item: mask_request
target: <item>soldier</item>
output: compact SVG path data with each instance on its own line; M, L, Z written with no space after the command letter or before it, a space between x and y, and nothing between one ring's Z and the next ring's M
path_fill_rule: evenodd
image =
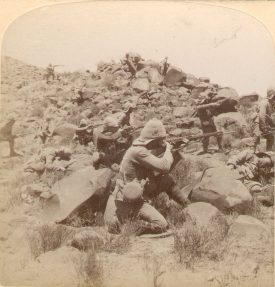
M74 94L73 93L72 102L74 102L78 104L78 105L82 104L85 100L84 96L87 90L86 85L85 83L82 87L77 89L78 88L73 88L73 90L72 90Z
M10 157L20 156L19 155L19 154L15 152L14 147L14 141L15 137L12 133L12 129L15 122L15 119L12 117L10 117L6 123L0 128L0 141L8 141L9 143L10 153Z
M201 123L201 127L204 134L207 133L217 132L217 129L215 125L214 120L215 109L219 109L219 103L209 103L210 99L209 97L211 97L214 93L215 92L210 92L208 96L207 95L202 93L200 98L197 102L197 115L199 118ZM204 137L202 141L203 147L203 153L207 153L208 151L209 141L209 137ZM222 144L222 135L216 135L217 142L219 150L219 151L223 151Z
M271 116L273 111L273 107L272 106L275 102L275 87L270 87L267 91L267 97L266 99L261 101L259 107L259 128L262 134L261 134L266 140L266 149L267 151L271 151L273 150L274 140L274 136L272 132L272 127L275 127L275 122L273 121Z
M75 134L74 139L78 141L79 141L80 144L86 146L93 140L93 125L88 123L86 119L82 119L80 122L79 126L76 131Z
M242 176L243 183L248 189L252 195L260 195L263 190L263 186L260 182L264 177L268 177L271 173L272 169L274 166L274 152L259 153L255 153L250 150L245 150L232 157L228 160L227 165L233 170L237 170L238 174Z
M135 140L132 145L125 154L121 163L118 178L116 182L116 186L113 192L109 197L104 217L106 223L110 232L119 234L121 225L130 219L139 219L139 227L135 234L139 235L145 233L160 233L166 230L168 225L164 217L144 199L151 199L164 191L173 199L181 205L186 205L186 196L176 186L174 181L168 174L173 163L174 159L171 150L172 146L165 141L166 135L166 131L162 122L156 119L152 119L146 123L141 132L140 137ZM162 157L155 156L153 152L160 148L166 149Z
M41 140L42 144L45 144L47 139L52 136L52 131L49 129L51 129L50 124L51 118L48 114L45 118L45 121L40 125L38 134L37 135Z
M161 66L160 69L160 73L162 76L166 76L166 74L170 65L168 62L168 57L166 57L161 61L160 66Z
M52 170L58 170L65 171L67 166L61 165L59 165L57 161L62 160L66 161L70 161L72 153L72 152L69 148L65 147L62 147L57 149L51 148L47 148L42 151L39 155L34 158L26 164L24 170L27 172L36 172L40 175L44 173L45 170L51 171Z
M137 66L138 60L134 61L136 60L132 59L132 58L128 52L125 56L125 58L123 62L123 63L127 64L129 71L131 74L130 80L131 79L135 78L135 76L137 72Z
M54 70L55 66L54 67L51 63L47 66L46 71L46 82L49 83L50 76L51 78L52 76L52 80L56 79L55 78L55 74Z
M114 164L120 163L121 157L125 150L120 150L118 141L121 137L126 136L126 132L119 128L119 122L114 118L110 116L105 118L103 126L98 128L94 130L94 144L96 147L96 151L94 154L94 165L96 169L103 167L108 167L112 168Z

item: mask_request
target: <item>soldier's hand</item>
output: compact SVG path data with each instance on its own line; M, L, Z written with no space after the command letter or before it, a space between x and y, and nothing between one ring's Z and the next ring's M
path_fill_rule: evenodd
M169 142L166 142L166 149L170 150L171 151L173 147Z

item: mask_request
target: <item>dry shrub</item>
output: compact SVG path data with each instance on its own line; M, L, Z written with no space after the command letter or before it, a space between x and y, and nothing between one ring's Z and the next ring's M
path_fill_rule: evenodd
M159 256L153 255L144 254L144 265L143 269L149 281L149 283L148 285L156 287L160 287L162 285L161 276L167 271L163 270L163 258Z
M51 225L45 224L34 228L34 230L27 234L27 238L31 253L34 258L36 258L40 255L46 252L58 249L60 247L66 243L66 242L74 233L72 229L62 225Z
M184 264L186 268L193 268L195 263L200 259L207 259L215 261L221 260L227 248L225 237L228 231L228 226L225 220L221 217L215 217L212 221L207 227L199 226L193 221L188 221L184 224L183 228L174 232L174 251L178 257L180 263Z
M101 259L95 250L90 250L88 251L89 252L83 253L74 261L74 265L78 278L78 286L81 287L100 287L104 286L104 274L103 263Z

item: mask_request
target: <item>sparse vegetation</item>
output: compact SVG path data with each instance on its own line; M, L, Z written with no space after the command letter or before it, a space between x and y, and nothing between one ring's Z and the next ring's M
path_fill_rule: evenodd
M103 264L102 260L99 255L95 250L90 250L87 252L83 252L74 262L75 269L78 276L78 287L103 287L104 285L104 273Z
M65 244L68 239L74 234L72 229L62 225L51 225L45 224L35 228L31 231L26 234L31 253L34 258L36 258L40 255L46 252L58 249L60 247Z
M144 262L144 264L143 269L146 275L149 282L149 286L157 287L161 287L162 285L162 275L166 272L163 267L163 260L161 257L154 255L149 255L145 254L143 258Z
M227 224L219 217L216 217L207 227L201 226L197 226L197 224L191 220L187 221L181 230L175 230L174 235L174 251L179 260L180 263L185 265L186 268L193 268L196 262L201 259L209 259L214 261L221 260L225 251L227 247L225 238L228 230Z

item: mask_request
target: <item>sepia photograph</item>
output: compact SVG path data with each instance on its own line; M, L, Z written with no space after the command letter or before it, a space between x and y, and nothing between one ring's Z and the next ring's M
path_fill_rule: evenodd
M274 31L270 31L265 24L249 13L225 6L218 2L196 1L39 1L31 8L31 1L15 0L12 19L1 36L0 167L0 286L83 287L274 287L274 200L275 116L275 56ZM8 3L4 0L0 0L0 7ZM19 15L14 18L17 3ZM5 26L0 22L0 31Z

